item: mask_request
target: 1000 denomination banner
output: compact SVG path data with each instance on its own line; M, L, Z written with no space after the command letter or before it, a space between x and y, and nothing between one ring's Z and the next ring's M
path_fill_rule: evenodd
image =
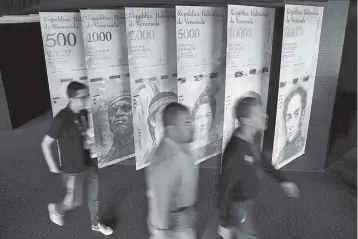
M136 169L139 170L149 165L151 155L163 136L163 132L162 114L165 106L172 102L177 102L176 65L175 26L175 13L174 9L166 8L125 8L126 16L127 36L129 56L129 64L130 72L133 114L136 163Z
M279 86L276 121L273 155L273 164L278 168L282 167L303 154L304 154L309 123L313 95L321 31L323 14L324 7L285 5L285 11L282 48L280 78Z
M134 139L132 110L129 75L127 43L126 35L125 16L124 10L81 10L83 38L84 42L86 65L88 70L89 85L92 101L92 108L98 160L99 167L104 167L125 160L134 156Z
M176 6L176 13L177 64L178 74L178 101L186 106L190 109L195 125L195 139L192 145L197 164L221 153L222 137L222 129L224 104L225 64L225 43L226 39L225 28L225 9L218 7L208 7Z
M223 129L223 149L225 148L234 130L238 125L236 117L234 113L234 104L241 98L247 96L260 96L263 106L263 110L266 114L266 110L269 80L269 76L271 60L275 10L273 9L258 7L242 6L228 5L227 43L226 77L225 104L225 109Z
M69 103L66 91L68 84L73 81L77 81L88 85L88 81L85 62L80 13L59 13L39 12L43 42L46 64L51 100L53 115L55 115ZM94 144L93 127L92 116L90 107L88 107L89 115L89 129L87 133L88 144ZM95 157L95 153L92 149L92 156Z

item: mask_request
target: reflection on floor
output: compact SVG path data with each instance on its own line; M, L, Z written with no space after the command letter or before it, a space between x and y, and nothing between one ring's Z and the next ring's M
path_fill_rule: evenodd
M52 224L48 218L47 205L50 201L58 199L64 192L58 175L50 174L41 153L40 146L41 139L49 125L47 118L32 123L17 130L0 134L0 239L32 239L105 238L91 231L87 206L83 206L70 213L66 218L67 224L62 228ZM284 196L278 184L268 177L264 177L262 192L260 196L257 208L257 213L263 229L268 238L277 239L285 238L290 239L334 239L338 238L351 239L356 238L357 211L356 197L348 192L340 180L335 176L328 173L297 173L291 172L287 175L298 184L301 190L301 197L297 199L289 199ZM131 166L117 165L101 169L101 185L100 194L103 219L113 225L115 230L114 235L107 238L138 239L147 238L146 219L147 208L145 194L144 171L137 171ZM215 190L216 172L211 169L201 169L200 176L198 211L198 236L200 236L212 212L215 199Z

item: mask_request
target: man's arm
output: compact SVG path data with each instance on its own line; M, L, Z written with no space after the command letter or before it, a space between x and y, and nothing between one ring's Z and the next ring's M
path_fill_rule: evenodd
M287 181L287 179L282 172L276 169L272 164L270 154L267 152L263 151L261 154L262 165L266 172L268 173L279 182L281 183Z
M47 135L46 134L44 138L42 141L41 145L42 151L44 155L46 161L51 172L55 173L59 173L60 172L58 167L53 157L51 146L55 141L56 140Z

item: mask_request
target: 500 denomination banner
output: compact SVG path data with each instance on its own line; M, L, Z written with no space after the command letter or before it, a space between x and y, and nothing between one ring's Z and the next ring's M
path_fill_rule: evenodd
M273 153L273 164L278 168L282 167L303 154L304 154L309 123L313 94L319 47L323 13L324 7L286 5L285 9L281 63L280 78L277 108L276 122Z
M176 24L178 84L178 101L186 106L190 109L195 125L195 139L192 145L197 163L202 162L221 153L223 113L224 108L225 60L225 43L226 39L225 28L226 19L225 14L225 9L218 7L208 7L176 6Z
M85 62L80 13L59 13L39 12L41 26L44 49L46 64L51 100L53 115L56 115L59 111L67 106L68 102L68 98L66 93L67 85L73 81L78 81L87 85L88 85L88 81ZM90 128L87 133L87 137L88 143L94 144L92 116L90 106L88 106L89 116L89 124ZM95 152L92 150L92 156L95 157Z
M273 9L258 7L242 6L228 5L227 45L226 76L225 105L225 109L223 129L223 149L225 148L234 130L238 125L234 111L234 104L241 98L245 96L260 96L263 106L263 110L266 114L266 110L269 80L269 76L271 60L275 10Z
M81 10L82 26L86 64L88 70L89 86L91 94L95 136L99 167L104 167L125 160L134 156L134 146L133 123L129 73L125 18L125 10Z
M150 164L150 158L154 149L158 144L163 136L162 114L166 105L172 102L177 102L176 65L175 26L175 13L174 9L164 8L125 8L126 16L127 36L129 56L129 64L131 79L131 86L135 144L136 166L137 170L144 168Z

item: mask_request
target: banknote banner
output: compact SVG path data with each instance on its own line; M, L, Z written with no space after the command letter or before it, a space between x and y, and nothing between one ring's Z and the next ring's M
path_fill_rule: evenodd
M98 164L100 168L134 157L134 143L133 122L131 98L129 74L125 16L125 10L81 10L85 60L88 75L94 126L95 138L98 160Z
M66 107L69 102L66 91L68 84L73 81L77 81L82 83L88 85L88 80L84 54L84 48L83 43L80 13L73 13L69 12L63 13L58 12L54 13L46 12L39 12L42 35L49 86L49 89L51 98L52 110L54 116L62 109ZM94 134L91 108L88 104L89 118L89 129L87 133L87 144L94 144ZM92 155L94 158L96 154L93 146Z
M323 14L324 7L320 7L291 5L285 5L282 51L278 98L273 154L273 164L276 168L280 168L294 160L305 153L305 148L310 117L317 63L321 31Z
M263 112L266 112L267 101L272 50L272 44L274 25L275 10L269 8L233 5L228 5L227 26L227 42L226 65L225 105L223 131L223 151L229 141L234 130L239 124L234 113L234 106L237 101L246 96L260 97L263 107Z
M195 127L195 134L194 141L191 145L195 156L196 162L200 163L221 153L222 141L222 129L224 108L225 86L225 65L226 37L225 30L226 22L225 9L220 7L176 6L176 32L178 87L178 102L187 106L191 112Z
M176 52L175 37L175 10L170 8L125 8L128 52L130 79L130 85L132 97L133 123L135 146L136 168L138 170L150 165L150 157L163 136L163 131L162 114L165 106L172 102L177 102Z

